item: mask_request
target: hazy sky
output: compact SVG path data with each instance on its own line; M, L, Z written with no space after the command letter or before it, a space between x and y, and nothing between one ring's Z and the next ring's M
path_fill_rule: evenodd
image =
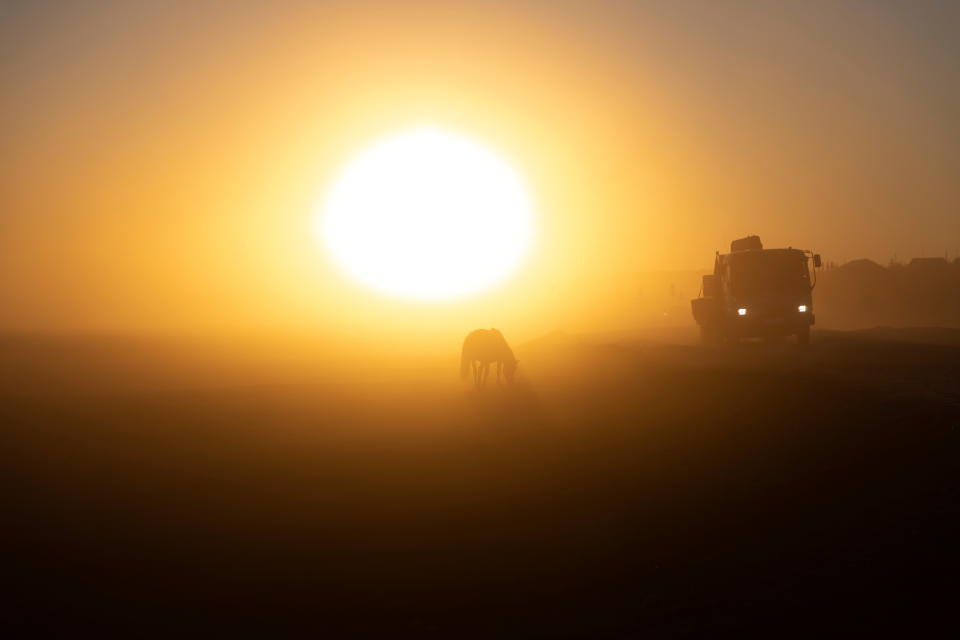
M5 2L0 12L0 75L4 90L0 128L6 154L0 186L0 322L7 327L98 328L346 323L382 304L334 275L310 230L318 199L330 177L351 153L390 132L425 121L465 132L496 147L527 176L542 216L541 240L524 271L499 291L444 313L453 322L526 299L529 309L554 314L600 282L651 269L704 269L731 238L758 232L768 244L813 248L833 260L960 254L960 3L946 1L662 2L224 2ZM391 308L404 321L418 321L418 310ZM488 311L477 324L500 319Z

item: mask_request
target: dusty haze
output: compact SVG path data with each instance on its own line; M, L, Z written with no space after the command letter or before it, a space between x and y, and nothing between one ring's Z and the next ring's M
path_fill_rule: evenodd
M856 636L954 637L960 558L960 288L960 3L943 1L825 0L798 2L458 1L37 1L0 8L0 139L0 476L7 626L57 638L83 630L109 637L241 632L269 637L567 638ZM347 159L387 135L426 123L496 149L528 181L540 229L523 266L493 290L455 302L412 303L369 292L335 270L313 231L319 200ZM810 249L824 256L812 302L817 321L812 338L796 326L797 340L702 345L689 307L718 251L747 234L760 234L765 246ZM471 355L518 365L513 383L475 387L459 350L468 331L494 327L504 334Z

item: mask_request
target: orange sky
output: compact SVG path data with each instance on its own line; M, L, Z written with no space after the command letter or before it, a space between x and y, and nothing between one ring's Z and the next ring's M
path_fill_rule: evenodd
M939 2L814 2L777 10L764 3L501 2L401 3L342 2L207 3L130 3L101 1L69 6L40 2L9 11L3 21L0 66L5 94L1 131L7 151L0 186L0 327L17 329L136 330L281 327L302 330L372 326L521 326L529 333L584 324L589 293L625 283L641 271L704 269L731 238L759 232L767 244L813 248L832 260L960 254L960 84L955 73L960 10ZM382 300L337 275L311 233L311 217L324 187L349 154L389 133L421 122L451 127L499 149L527 177L543 222L538 247L521 272L497 290L463 303L430 306Z

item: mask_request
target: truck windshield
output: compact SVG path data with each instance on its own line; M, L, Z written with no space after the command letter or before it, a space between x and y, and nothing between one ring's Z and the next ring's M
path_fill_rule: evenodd
M751 251L731 255L731 285L735 295L803 294L809 291L809 275L806 257L800 252L779 253L760 251Z

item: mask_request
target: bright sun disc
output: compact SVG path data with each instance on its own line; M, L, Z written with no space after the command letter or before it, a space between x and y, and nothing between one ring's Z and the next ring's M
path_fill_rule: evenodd
M490 288L513 272L527 252L533 236L533 207L520 176L493 151L473 141L435 129L421 128L382 140L353 159L338 176L324 201L319 231L335 261L356 279L382 292L409 298L432 300L460 297Z

